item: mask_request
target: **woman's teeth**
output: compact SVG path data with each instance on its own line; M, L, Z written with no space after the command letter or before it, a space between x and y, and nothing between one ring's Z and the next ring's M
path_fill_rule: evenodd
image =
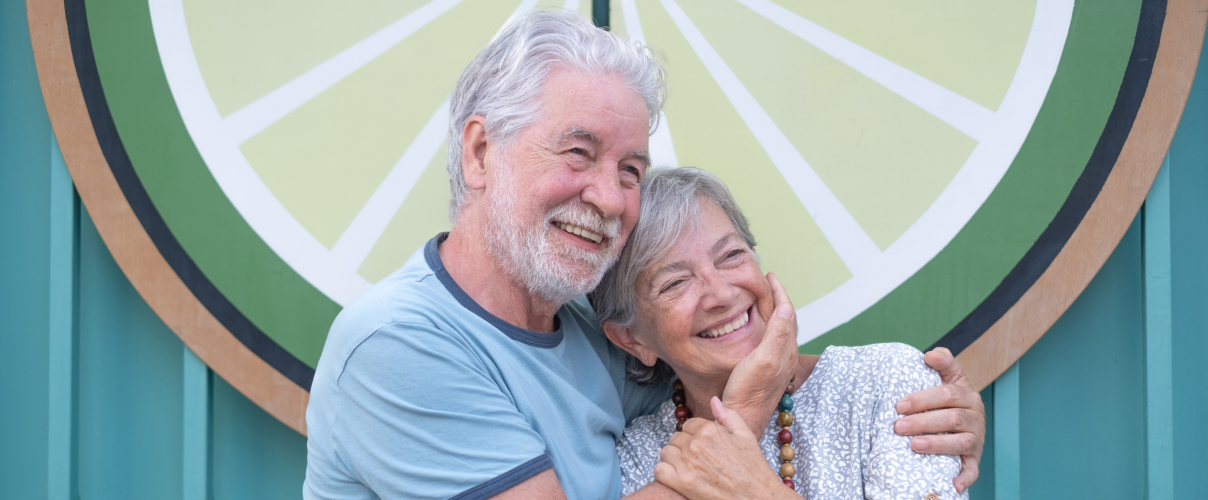
M580 227L560 222L554 222L558 227L565 231L582 237L595 243L599 243L603 239L602 235L592 232Z
M729 323L707 331L699 333L698 335L704 338L716 338L732 332L747 324L749 320L749 312L744 312L741 316Z

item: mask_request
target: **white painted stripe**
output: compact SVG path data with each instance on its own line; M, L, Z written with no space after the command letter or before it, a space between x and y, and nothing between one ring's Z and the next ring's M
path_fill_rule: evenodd
M524 0L517 7L509 16L506 22L500 27L499 31L497 31L496 36L514 20L526 14L531 11L536 7L538 0Z
M433 0L366 38L225 118L223 127L231 143L239 146L381 55L461 2L463 0Z
M678 161L672 141L666 116L662 114L658 124L649 141L649 150L653 166L679 166ZM621 3L626 30L630 40L646 44L642 27L635 0L622 0Z
M405 152L361 209L331 250L335 259L352 272L356 272L361 266L435 155L439 153L448 128L449 110L449 100L446 99L427 122Z
M568 11L577 14L579 13L580 4L580 0L564 0L563 8Z
M979 141L986 139L993 130L994 112L824 28L769 0L736 0L742 4L862 74L931 114L965 134Z
M260 238L287 264L306 280L338 304L345 305L372 285L358 274L345 272L332 257L330 251L299 223L267 186L223 129L223 121L207 88L191 44L182 0L150 0L149 8L157 46L170 88L185 125L212 175L225 195Z
M446 137L448 126L450 101L447 97L431 117L375 191L331 249L332 256L346 272L356 274L379 240L418 180L439 150ZM518 5L500 30L515 19L536 8L537 0L525 0Z
M674 0L661 0L662 4L705 66L766 152L840 258L854 276L862 276L881 255L881 251L780 129Z
M855 277L821 298L798 309L798 343L803 344L850 320L883 298L912 276L943 249L968 222L993 191L1010 166L1027 136L1044 101L1058 66L1072 19L1074 0L1039 0L1037 4L1032 27L1018 67L997 114L996 131L979 143L965 163L941 194L915 223L885 251L872 272Z

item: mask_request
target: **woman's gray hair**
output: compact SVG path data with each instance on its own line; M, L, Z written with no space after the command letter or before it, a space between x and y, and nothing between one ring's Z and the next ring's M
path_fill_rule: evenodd
M693 167L672 168L661 167L650 169L641 184L641 207L638 223L631 233L618 261L604 276L596 289L587 295L601 322L608 321L623 327L632 327L636 308L636 288L638 275L666 256L682 235L694 233L698 228L702 200L712 201L722 209L743 241L751 248L755 248L755 240L745 217L725 184L712 173ZM674 375L670 367L660 359L654 366L646 366L632 356L628 364L629 377L640 383L663 383Z
M506 148L520 131L540 119L540 94L547 75L558 66L595 75L616 75L633 91L644 99L649 115L650 132L654 130L662 110L666 94L665 72L650 49L639 43L629 44L612 34L594 26L588 20L563 10L553 9L530 13L508 24L471 62L462 73L451 96L448 138L448 169L451 187L450 219L454 221L465 201L468 190L461 169L462 131L470 117L481 114L485 119L486 134Z

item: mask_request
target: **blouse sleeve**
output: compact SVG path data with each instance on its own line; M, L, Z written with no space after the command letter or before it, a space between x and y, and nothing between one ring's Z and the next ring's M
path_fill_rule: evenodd
M897 435L893 430L894 423L902 416L895 409L896 403L907 394L940 385L939 375L924 363L922 353L912 347L902 344L883 344L867 347L876 358L874 365L879 365L877 380L879 394L874 410L875 416L871 439L871 449L863 469L866 499L968 499L967 493L957 493L952 481L960 472L959 458L951 455L929 455L916 453L910 449L910 437Z

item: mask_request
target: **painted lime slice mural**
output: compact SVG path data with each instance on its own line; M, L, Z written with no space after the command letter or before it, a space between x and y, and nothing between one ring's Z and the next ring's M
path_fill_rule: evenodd
M653 46L669 71L670 96L662 124L650 140L655 164L700 166L723 177L752 221L765 269L779 273L800 313L799 340L805 351L819 352L825 345L893 341L964 349L1020 297L1069 237L1110 171L1150 75L1141 55L1154 53L1164 11L1159 3L1136 0L1037 0L998 2L856 0L848 2L768 0L625 0L611 2L610 28L618 35ZM69 1L68 18L88 38L72 40L77 67L101 145L128 201L177 275L237 339L300 387L308 388L327 330L340 308L403 264L428 238L449 227L445 144L449 92L464 66L510 18L541 8L564 8L589 16L591 1L410 0L333 2L261 0ZM98 120L98 101L111 121Z

